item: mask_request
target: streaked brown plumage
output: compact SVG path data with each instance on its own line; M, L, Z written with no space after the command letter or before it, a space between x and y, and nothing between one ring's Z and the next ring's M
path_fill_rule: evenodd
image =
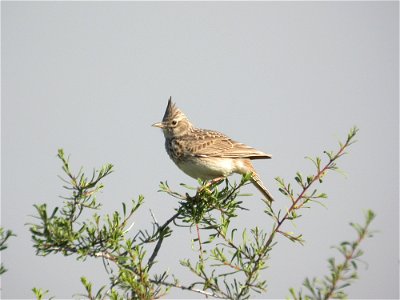
M195 179L199 178L204 179L214 179L228 176L233 173L245 174L252 173L252 182L263 194L271 202L273 198L268 190L261 181L250 160L259 159L270 159L270 155L246 145L235 141L220 132L196 128L191 123L183 113L172 102L170 97L162 122L153 124L152 126L162 128L165 138L165 147L168 154L177 166L184 172Z

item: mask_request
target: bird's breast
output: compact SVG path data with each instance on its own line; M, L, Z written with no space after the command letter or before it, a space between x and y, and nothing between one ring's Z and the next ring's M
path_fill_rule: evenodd
M183 144L178 141L179 140L172 138L174 139L166 139L165 141L165 145L166 151L172 160L176 163L180 160L183 159L184 153L184 149Z

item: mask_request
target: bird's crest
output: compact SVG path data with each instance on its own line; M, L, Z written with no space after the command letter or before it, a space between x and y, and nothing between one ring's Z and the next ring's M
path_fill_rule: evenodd
M168 101L168 104L162 121L164 122L168 122L169 120L176 119L181 119L186 118L186 117L182 111L177 107L175 103L173 103L171 97L170 97Z

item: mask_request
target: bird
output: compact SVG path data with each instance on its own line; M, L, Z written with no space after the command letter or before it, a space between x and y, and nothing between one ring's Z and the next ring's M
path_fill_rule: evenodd
M171 160L176 164L178 168L191 177L196 179L216 181L225 178L233 173L242 174L251 174L251 181L254 185L264 196L268 201L273 202L273 197L269 191L262 182L251 161L258 159L270 159L272 156L247 145L234 140L224 134L217 131L197 128L193 125L182 111L172 101L170 96L162 121L151 125L162 129L165 139L165 148Z

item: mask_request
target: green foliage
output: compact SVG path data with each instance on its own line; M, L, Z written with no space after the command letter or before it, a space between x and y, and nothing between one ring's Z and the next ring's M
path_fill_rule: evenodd
M358 264L363 253L363 252L360 248L360 243L366 238L372 237L373 233L369 228L372 221L375 217L374 211L368 210L365 214L365 223L362 225L353 223L349 223L355 230L357 234L357 239L351 242L345 241L334 247L339 252L342 257L342 261L339 264L334 257L328 259L329 268L330 274L321 279L312 278L314 279L305 278L303 285L308 292L305 296L302 291L297 292L292 288L289 290L293 299L298 300L312 300L343 299L347 299L348 295L345 293L344 288L348 287L357 277Z
M87 292L86 297L96 299L101 297L103 291L110 297L119 295L116 290L116 285L121 293L121 297L148 299L153 298L164 291L152 283L148 272L151 266L145 259L145 251L143 244L153 242L161 236L165 237L169 231L164 228L161 230L157 229L152 236L147 236L141 231L133 238L126 237L133 225L132 217L143 203L143 196L139 196L138 200L132 200L130 208L123 202L121 212L116 211L103 217L98 216L97 212L101 206L97 201L96 195L103 187L101 180L112 172L112 165L105 165L99 170L93 172L90 178L86 176L82 169L74 176L62 150L58 151L58 156L62 162L62 168L68 179L61 178L65 184L64 188L72 194L64 199L64 206L56 207L49 212L46 204L35 205L38 223L29 225L37 255L45 256L54 253L60 253L66 256L75 255L78 260L84 260L90 257L103 258L105 266L110 275L111 284L107 291L105 286L100 288L93 297L92 285L83 276L81 281ZM91 219L83 219L82 213L85 209L94 211ZM110 261L118 267L117 273L110 267Z
M4 228L0 227L0 251L2 251L6 249L7 248L7 244L6 243L9 238L16 235L10 230L5 231ZM0 275L1 275L7 271L7 269L1 263L0 270Z
M233 222L245 208L241 199L240 189L250 183L250 174L244 175L238 184L224 180L205 182L199 181L199 189L183 185L189 192L182 194L170 188L167 182L160 184L160 191L178 199L177 207L175 213L161 225L153 215L152 230L132 230L134 216L145 200L141 196L128 207L124 202L121 210L102 217L97 213L101 205L96 199L96 195L103 187L102 180L112 172L112 165L106 165L91 174L90 178L81 170L74 176L62 150L58 153L66 178L64 188L71 194L64 201L62 206L49 210L45 204L35 205L38 223L31 224L30 229L37 255L45 255L59 253L66 255L73 255L78 259L84 260L90 257L101 258L110 279L110 283L96 290L87 278L80 278L86 293L79 295L91 299L155 299L163 296L172 288L187 290L208 297L235 299L244 299L252 297L256 293L265 293L267 289L267 282L261 274L268 266L271 252L280 236L297 243L304 243L302 235L283 230L283 224L301 217L301 209L310 207L314 202L322 204L327 195L314 187L331 171L340 171L337 166L337 160L345 154L347 149L354 141L357 129L353 127L344 143L340 143L337 151L325 151L326 160L319 158L309 158L315 167L315 173L305 176L298 172L294 178L295 183L288 183L282 178L276 178L280 191L288 201L288 205L285 209L277 207L276 202L263 202L266 217L270 219L269 232L264 223L262 227L246 228L240 233L234 226ZM153 268L164 240L173 236L174 227L195 228L196 236L192 241L194 249L199 253L197 259L184 259L180 261L181 266L196 277L196 281L183 284L174 275L167 272L154 273ZM358 247L360 239L348 264L354 266L360 254ZM349 267L344 264L338 275L332 275L331 282L343 280L343 271ZM347 254L353 244L341 244L343 253ZM331 295L340 295L341 288L336 283ZM330 265L332 274L340 267L333 261ZM316 289L314 281L308 280L306 286ZM353 226L362 233L363 227ZM82 215L92 215L87 219Z
M32 291L34 294L36 298L36 299L41 300L45 298L45 297L49 292L48 290L44 291L42 289L34 288L33 287ZM53 297L49 298L46 299L53 299Z
M197 237L193 241L199 244L199 260L193 263L188 259L181 260L181 265L197 276L199 280L185 288L204 295L222 298L245 298L249 296L251 290L259 293L266 290L266 281L258 279L258 273L266 267L264 261L270 248L261 249L267 239L266 233L257 227L250 230L251 238L247 240L247 231L242 231L242 241L238 244L235 237L237 232L237 228L231 228L232 220L238 216L238 211L245 210L238 199L240 188L250 183L251 174L243 175L241 183L231 185L227 179L214 182L200 182L201 186L194 196L180 194L171 190L167 183L161 183L161 191L165 192L176 198L180 199L178 213L174 225L196 227ZM237 279L237 272L245 276L244 282ZM200 236L200 232L205 232L209 235L203 241ZM183 288L177 280L173 286ZM204 246L209 246L211 250L206 250ZM220 188L223 183L226 184Z

